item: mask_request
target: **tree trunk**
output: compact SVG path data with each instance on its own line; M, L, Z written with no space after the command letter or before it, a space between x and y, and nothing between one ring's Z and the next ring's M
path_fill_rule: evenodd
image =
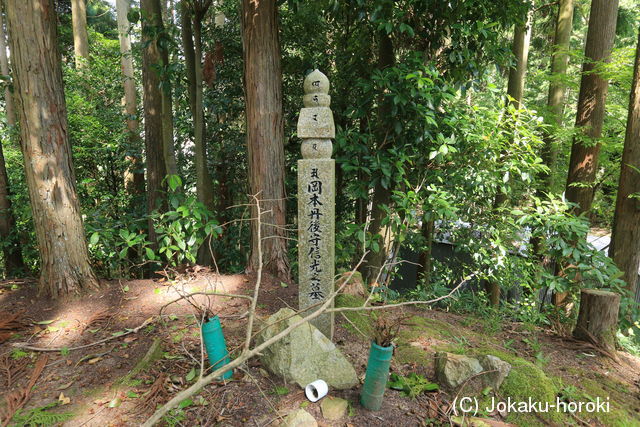
M155 42L157 46L160 61L158 63L162 71L160 76L161 84L162 120L162 130L163 154L167 172L168 175L178 175L174 144L174 136L172 100L172 87L168 69L169 61L168 40L164 40L164 43L160 43L161 39L159 37ZM166 6L166 0L156 0L151 2L154 13L150 16L157 33L161 37L169 37L165 30L161 8L161 3Z
M98 286L98 282L90 267L80 208L77 198L67 126L67 116L62 77L60 58L57 46L56 18L53 0L7 0L7 14L15 79L16 108L18 112L25 164L25 171L31 203L35 228L41 260L41 272L39 280L39 289L41 293L54 297Z
M392 191L391 184L386 189L378 179L378 183L374 186L372 207L371 212L371 221L369 227L369 231L374 239L379 239L380 243L379 252L369 250L365 260L364 271L364 279L366 284L370 284L378 278L387 258L387 240L383 233L382 221L386 218L387 214L383 206L390 206ZM389 100L385 100L382 93L380 95L378 114L378 125L376 133L377 145L377 149L383 149L386 143L387 136L391 133L387 127L390 122L386 118L390 116L391 108ZM386 31L380 31L379 35L378 58L378 67L381 71L395 64L395 55L392 41Z
M195 58L195 94L196 94L194 115L195 151L196 185L196 189L198 200L206 206L208 210L213 211L214 207L213 192L213 180L209 171L207 163L207 154L205 138L206 130L204 116L203 93L202 70L202 21L210 3L206 2L202 4L207 8L198 8L193 16L193 27ZM212 261L211 259L212 255L209 249L209 242L206 241L198 250L198 263L204 265L209 265Z
M420 254L419 263L421 265L422 279L427 286L430 282L432 266L432 252L434 229L434 220L424 220L421 229L421 233L426 242L425 246Z
M25 268L19 244L15 235L13 234L15 226L15 221L12 210L10 184L6 168L2 147L0 144L0 238L6 244L3 247L3 252L5 264L5 272L7 276L14 277ZM8 128L11 142L15 141L16 123L12 95L8 85L5 88L5 109ZM5 78L9 78L9 68L7 54L6 38L1 9L0 11L0 71Z
M195 92L196 96L195 103L194 119L195 135L195 149L196 185L198 200L206 206L209 210L213 210L213 181L207 165L207 152L205 142L206 127L205 126L203 100L202 67L202 20L206 9L195 14L193 18L193 25L195 56Z
M574 137L571 153L566 188L566 199L578 205L574 212L579 215L590 210L594 195L593 185L597 169L600 149L599 139L601 135L605 112L605 105L608 88L608 81L593 71L598 62L608 62L614 41L617 17L618 0L592 0L585 50L586 59L583 65L580 91L578 100L576 122L575 126L580 134Z
M570 36L571 38L574 5L573 0L560 0L559 5L551 61L550 79L547 105L551 123L558 127L562 126L565 100L566 85L563 80L567 72L569 58ZM554 171L556 167L557 151L555 144L554 132L545 132L542 156L545 165L550 169L549 173L540 174L543 182L543 191L552 192L554 185Z
M189 0L181 0L180 4L181 10L181 35L183 46L183 51L185 62L185 73L187 78L188 88L188 99L191 113L195 122L196 102L196 87L195 64L195 49L193 40L192 17L192 12Z
M633 82L630 98L626 133L621 163L621 170L618 189L611 244L609 250L609 255L624 274L623 277L632 296L635 296L638 283L638 271L640 264L640 200L638 196L640 192L640 33L636 53Z
M157 0L141 0L143 33L142 43L144 47L142 56L143 100L145 135L146 167L147 171L147 212L151 214L154 210L163 208L164 202L164 195L162 189L162 182L167 173L163 149L162 102L162 96L160 86L160 78L154 67L161 63L160 54L156 42L150 37L153 33L154 21L150 19L154 14L159 15L159 6ZM156 236L152 220L149 218L149 240L155 244Z
M258 267L257 254L258 246L262 244L265 270L284 278L290 277L284 228L286 223L285 194L284 136L282 102L282 84L281 57L278 29L278 15L277 2L273 0L263 0L258 2L250 0L242 0L242 22L247 139L250 183L250 192L262 200L261 208L267 211L262 217L264 222L261 232L265 241L259 242L257 236L257 224L252 220L251 253L247 271L255 271ZM254 206L251 218L256 218L257 214Z
M524 90L525 77L527 69L528 57L530 43L532 30L532 10L527 12L526 19L524 23L516 25L514 31L514 36L512 48L512 52L515 59L515 66L510 68L507 89L507 103L514 106L514 108L519 109L522 103Z
M86 5L85 0L71 0L73 36L74 40L74 49L76 65L77 68L81 67L89 58L86 12Z
M515 60L515 66L510 69L509 74L507 88L507 97L506 102L507 106L513 106L516 110L520 109L523 101L524 87L532 29L532 20L533 12L529 9L524 23L515 25L512 50ZM501 291L500 284L494 280L490 280L485 283L485 288L489 297L491 305L495 306L499 305ZM500 190L495 197L493 208L496 212L508 202L508 195Z
M592 289L583 289L581 293L579 314L576 326L573 332L574 338L592 343L599 346L604 349L611 352L615 351L616 334L617 328L620 299L620 295L616 293Z
M125 186L130 194L144 194L144 175L142 161L138 148L141 144L141 140L138 128L136 91L130 38L128 33L129 23L127 16L130 6L130 0L116 0L116 6L121 58L121 63L123 79L124 97L125 110L130 146L128 150L136 153L127 155L128 167L125 173Z

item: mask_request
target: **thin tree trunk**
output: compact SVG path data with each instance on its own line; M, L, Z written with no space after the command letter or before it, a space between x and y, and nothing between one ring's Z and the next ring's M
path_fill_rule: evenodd
M510 69L507 87L507 97L506 102L507 106L513 106L516 110L520 109L523 101L524 87L532 29L532 20L533 12L529 9L524 23L515 26L512 50L515 60L515 66ZM488 294L491 305L498 306L499 304L501 292L500 284L493 280L485 281L485 287ZM508 195L500 190L495 197L493 208L496 212L508 202ZM515 125L512 130L515 132Z
M10 184L6 168L2 147L0 144L0 238L5 244L3 247L3 252L5 264L5 272L7 276L14 277L25 268L17 237L13 234L15 226L15 221L12 208ZM8 128L11 142L15 141L16 123L12 95L8 85L5 88L5 109ZM7 55L6 37L2 15L2 11L0 9L0 71L5 78L9 78L9 67Z
M609 250L609 255L624 274L623 277L632 296L635 296L638 283L638 270L640 266L640 201L638 197L640 193L640 33L636 53L633 82L630 98L626 132L622 158L611 244Z
M432 266L432 253L434 229L434 220L427 220L423 219L423 223L421 229L421 233L426 242L425 246L424 246L419 258L419 263L421 266L422 279L427 286L430 282Z
M159 64L162 71L160 78L162 82L161 94L162 100L162 127L163 149L164 159L168 175L178 175L174 144L174 136L172 98L172 87L170 77L168 73L169 59L168 42L161 43L157 40L157 44L160 60ZM161 10L158 13L153 15L154 25L157 29L159 34L163 34L165 31ZM166 5L165 0L161 2ZM160 1L156 0L159 6Z
M195 100L190 100L194 125L194 134L196 181L196 191L198 200L206 206L210 211L214 211L213 181L207 165L207 153L205 140L206 130L204 116L202 70L202 21L211 3L210 0L192 2L194 11L191 15L193 27L193 41L191 45L193 51L189 54L192 63L187 65L193 68L192 79L189 83L194 85L189 91L190 96L195 96ZM207 241L199 249L197 258L198 264L205 265L211 264L211 252ZM191 32L191 28L187 28L187 35Z
M77 68L81 67L85 61L87 61L89 57L86 12L86 5L85 0L71 0L73 36L74 40L74 50L76 65Z
M377 278L386 261L388 248L386 246L387 240L383 234L382 222L387 216L387 212L382 207L390 205L392 192L391 183L389 183L389 188L385 188L379 179L374 188L369 230L374 239L380 239L379 251L370 250L366 257L366 262L364 268L365 273L364 275L365 283L370 284ZM378 128L376 134L378 149L382 149L387 142L386 139L390 133L387 125L391 122L385 119L390 115L391 107L389 100L385 100L381 93L378 111ZM395 55L392 41L386 31L380 31L379 36L378 69L383 70L395 64Z
M188 99L191 113L195 121L196 103L196 87L195 64L195 49L193 40L192 19L192 11L188 0L181 0L180 4L181 10L181 34L183 46L183 52L185 60L185 73L187 78L188 88Z
M551 80L549 86L547 105L551 123L558 127L562 126L565 100L566 85L564 81L568 68L570 39L572 31L574 0L560 0L558 10L551 62ZM554 132L546 132L543 137L544 141L542 156L544 163L550 171L541 175L543 183L543 191L551 192L554 187L554 171L556 167L557 151L555 144Z
M159 12L159 3L155 0L141 0L143 34L142 43L144 47L142 56L143 100L145 135L145 144L147 177L147 210L149 214L156 210L164 207L164 195L162 189L162 182L167 173L165 158L163 154L162 97L160 86L160 77L154 69L161 62L159 50L155 41L150 38L153 33L154 22L151 18L155 13L156 17ZM149 241L156 243L156 236L152 220L148 219Z
M41 260L41 272L39 280L39 291L53 297L99 286L90 266L82 219L76 193L74 174L67 128L67 116L59 52L57 47L56 18L53 0L7 0L7 14L15 79L16 108L19 118L25 164L25 171L32 208L33 218Z
M614 41L617 17L618 0L592 0L590 13L588 33L585 48L585 61L583 65L580 91L578 100L576 122L575 126L580 134L575 137L573 141L566 185L566 200L578 205L574 212L579 215L590 211L594 195L593 185L598 165L598 159L601 145L598 141L601 135L605 112L605 105L608 88L608 81L594 71L598 62L608 62Z
M209 209L213 211L213 181L207 165L207 152L205 142L206 127L204 118L203 97L202 70L202 20L207 10L203 10L194 15L193 24L195 55L195 73L196 95L194 116L195 136L195 158L196 176L197 180L196 185L198 199Z
M252 220L251 256L246 270L255 271L258 267L258 245L262 244L265 271L287 279L290 275L284 228L286 224L285 193L284 134L282 104L282 80L280 42L278 32L278 9L276 0L263 0L258 2L250 0L242 0L242 22L247 139L250 183L250 192L262 200L261 205L267 211L262 216L264 220L261 232L264 239L261 243L258 239L257 224ZM257 218L254 205L252 217Z
M127 155L128 167L125 173L125 186L130 194L144 194L144 175L142 161L138 148L142 143L139 132L137 114L137 100L131 49L131 43L128 31L130 25L127 16L130 6L130 0L116 0L116 7L119 37L123 80L125 110L130 147L136 154Z
M518 109L520 108L523 100L525 77L527 69L528 57L530 43L532 30L532 11L528 11L525 22L516 26L514 30L514 36L512 50L515 60L515 66L510 68L507 89L508 98L507 103Z

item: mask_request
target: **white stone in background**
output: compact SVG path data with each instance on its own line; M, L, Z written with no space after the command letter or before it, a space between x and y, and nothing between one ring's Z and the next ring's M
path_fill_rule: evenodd
M301 110L298 122L298 136L303 139L301 150L303 158L298 161L298 240L299 276L299 306L301 310L308 307L323 304L334 289L335 260L335 161L330 158L332 153L332 139L335 135L333 116L330 109L329 82L326 76L316 69L304 79L304 106ZM329 339L333 339L334 317L332 312L318 317L311 322Z

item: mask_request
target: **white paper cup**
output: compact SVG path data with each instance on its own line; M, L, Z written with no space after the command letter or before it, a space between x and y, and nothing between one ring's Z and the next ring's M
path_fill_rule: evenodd
M312 402L316 402L326 396L328 392L328 386L326 382L322 379L318 379L309 384L305 388L305 394L308 399Z

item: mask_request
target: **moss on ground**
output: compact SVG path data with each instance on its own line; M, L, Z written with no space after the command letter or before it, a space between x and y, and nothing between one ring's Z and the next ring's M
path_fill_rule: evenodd
M605 425L619 427L636 427L640 426L640 421L634 413L634 409L632 405L633 399L628 398L631 396L627 386L607 377L596 380L588 378L581 378L579 386L582 392L582 401L594 401L599 397L601 402L609 398L610 406L610 413L605 413L601 412L592 414L584 413L577 414L580 418L585 419L595 418Z
M567 385L561 377L549 375L539 366L525 359L508 352L492 337L466 330L461 330L438 320L418 316L414 316L407 322L408 326L401 331L398 338L398 344L394 357L400 363L428 366L433 363L433 356L421 348L410 343L426 338L445 341L448 343L431 347L435 351L445 351L469 355L475 357L490 354L498 357L512 365L512 370L502 385L499 392L501 400L523 401L544 402L555 405L557 396L561 394ZM567 367L567 371L584 377L577 386L579 397L573 399L585 402L598 398L602 400L610 396L611 408L610 413L577 413L578 417L583 420L597 420L606 426L633 426L640 427L640 422L636 419L632 402L629 398L629 388L625 385L605 376L596 373L597 380L584 378L588 373L576 367ZM505 421L524 427L549 424L562 425L577 425L577 419L570 415L550 409L547 413L534 414L514 413L508 415ZM467 337L483 345L479 348L475 348L462 337ZM483 397L480 402L481 409L490 403L490 397Z
M347 311L341 313L349 320L343 324L346 329L352 333L360 335L363 334L369 337L373 337L373 331L374 313L362 311ZM362 306L366 302L364 298L358 296L343 294L341 294L336 297L335 302L335 307L355 307Z
M481 349L473 353L478 356L491 354L498 357L512 365L512 369L500 388L499 392L503 401L510 397L512 401L528 401L530 397L533 402L547 402L554 404L559 390L558 383L544 373L539 367L524 359L492 348L493 349ZM551 411L539 415L520 413L513 413L508 415L505 421L516 424L522 427L542 425L542 421L564 425L570 422L564 414ZM485 398L481 404L481 408L490 403L490 398Z

